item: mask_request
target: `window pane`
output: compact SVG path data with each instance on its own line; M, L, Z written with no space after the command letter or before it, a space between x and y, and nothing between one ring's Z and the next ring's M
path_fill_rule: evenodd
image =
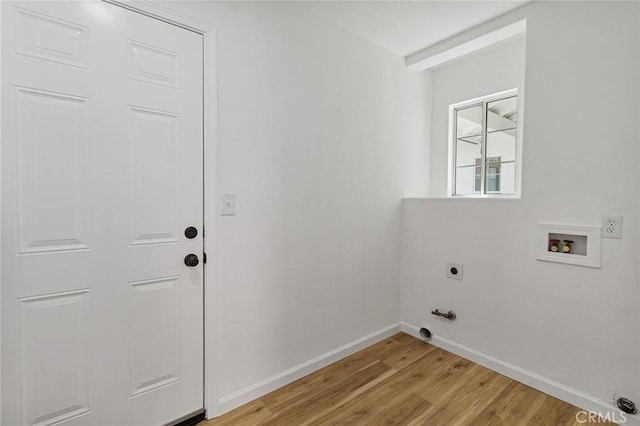
M455 194L460 195L466 195L479 193L480 187L479 189L480 182L476 180L476 170L478 170L477 175L479 178L479 173L480 167L471 166L473 167L460 167L456 168L455 190ZM477 184L477 190L475 189Z
M487 134L487 157L500 157L502 161L515 161L515 144L516 140L515 135L515 130L508 130L506 131L496 132Z
M490 159L487 159L486 169L486 178L485 189L486 193L501 193L501 163L496 161L490 161Z
M501 163L499 169L499 194L511 194L515 193L515 163ZM491 177L487 174L487 181Z
M456 133L458 138L469 136L476 136L482 134L482 106L480 105L470 107L456 110Z
M481 137L478 136L478 142L473 142L473 140L461 139L457 139L456 146L456 166L468 166L475 165L476 159L481 157Z
M504 99L487 103L487 132L491 132L509 129L513 129L516 127L517 119L517 97L512 97Z

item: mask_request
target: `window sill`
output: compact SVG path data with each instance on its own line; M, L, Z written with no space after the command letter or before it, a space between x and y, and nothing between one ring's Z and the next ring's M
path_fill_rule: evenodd
M522 197L519 195L505 195L503 196L442 196L410 197L403 197L403 200L477 200L495 200L499 201L502 200L509 201L520 200Z
M488 194L486 195L457 195L444 197L442 198L461 199L519 199L522 197L517 194L506 194L502 195L494 194Z

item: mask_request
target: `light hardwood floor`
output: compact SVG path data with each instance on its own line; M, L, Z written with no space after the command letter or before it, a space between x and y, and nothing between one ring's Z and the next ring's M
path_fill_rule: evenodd
M403 333L399 333L387 339L215 419L201 423L197 426L279 425L286 426L321 425L509 425L579 425L576 416L580 409L524 385L474 363Z

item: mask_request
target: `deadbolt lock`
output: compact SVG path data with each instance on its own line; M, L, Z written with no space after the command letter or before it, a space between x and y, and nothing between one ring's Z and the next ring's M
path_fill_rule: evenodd
M194 226L190 226L185 229L184 234L186 238L191 239L195 238L198 234L197 228L193 227Z

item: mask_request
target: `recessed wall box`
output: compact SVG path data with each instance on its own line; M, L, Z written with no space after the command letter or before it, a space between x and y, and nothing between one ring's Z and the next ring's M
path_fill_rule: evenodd
M577 265L598 268L600 267L601 251L601 226L588 226L545 224L539 224L539 253L538 260Z
M450 278L462 281L463 279L463 265L461 264L451 263L447 263L446 265L447 271L446 269L446 274L447 278Z

